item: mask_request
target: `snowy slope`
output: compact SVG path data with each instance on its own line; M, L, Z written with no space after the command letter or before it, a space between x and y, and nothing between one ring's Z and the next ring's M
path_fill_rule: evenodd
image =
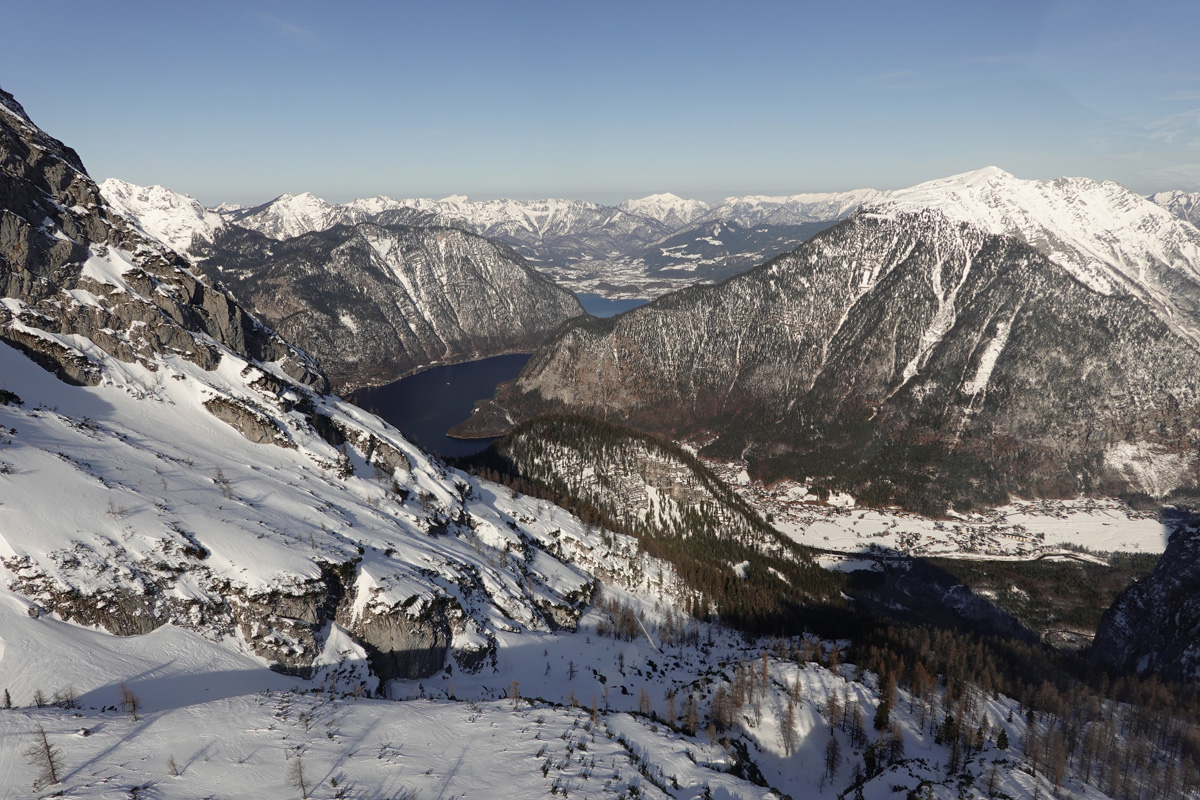
M1187 192L1176 190L1159 192L1149 195L1147 199L1165 209L1178 218L1200 227L1200 192Z
M675 230L690 224L705 214L710 208L709 204L699 200L680 197L671 193L659 193L640 198L623 201L618 207L629 213L656 220Z
M821 666L832 644L806 640L750 642L724 631L654 611L649 599L623 598L645 615L645 632L631 639L612 636L608 611L590 613L580 633L503 633L497 666L474 675L444 673L423 681L396 681L391 687L392 701L359 696L352 678L359 653L331 654L333 667L318 681L307 682L273 673L215 643L173 628L123 640L26 614L0 598L0 630L6 631L6 653L0 660L0 682L14 679L13 665L44 667L74 656L65 668L23 673L28 680L11 693L16 709L0 713L0 737L21 746L0 748L0 792L22 797L39 774L20 754L42 729L61 756L60 789L67 797L128 798L134 786L147 796L289 798L299 796L297 760L312 797L462 797L525 798L547 795L694 800L707 797L765 800L780 793L817 800L849 796L867 744L880 753L880 773L860 784L864 797L879 800L914 790L938 800L985 797L987 781L1015 800L1049 795L1050 779L1023 770L1018 748L1030 727L1018 702L972 690L965 706L942 687L920 696L899 689L884 732L870 729L880 703L882 679L851 665ZM951 748L936 738L944 710L969 713L962 728L985 730L982 747L954 772L946 770ZM688 709L693 703L704 726L718 696L745 692L729 707L723 731L689 730ZM1100 800L1108 796L1068 775L1063 786L1079 799ZM138 720L119 709L123 685L141 701ZM37 689L48 700L74 696L73 707L32 707ZM826 777L828 744L833 738L842 752ZM891 741L899 741L898 757L884 756ZM1001 730L1012 745L1005 751L996 745Z
M142 187L110 177L98 185L108 205L140 226L146 234L162 242L180 254L188 254L196 237L210 241L226 223L218 212L209 210L190 197L159 186Z
M1099 182L1084 178L1061 178L1051 181L1021 180L993 166L893 192L870 208L871 213L893 214L931 209L994 234L1013 235L1033 245L1095 292L1110 295L1131 294L1153 304L1162 319L1200 343L1200 231L1144 198L1111 181Z

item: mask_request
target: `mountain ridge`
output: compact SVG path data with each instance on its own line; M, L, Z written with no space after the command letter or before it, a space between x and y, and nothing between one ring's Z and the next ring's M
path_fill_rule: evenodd
M1120 492L1123 486L1160 495L1195 483L1195 461L1184 444L1197 426L1197 387L1189 368L1200 356L1191 340L1167 335L1161 312L1140 296L1098 294L1038 250L1010 236L999 236L930 210L878 213L868 206L796 250L720 285L682 290L607 322L580 322L569 326L535 354L520 376L457 431L496 434L496 423L555 409L585 411L656 432L711 440L710 453L752 453L760 471L799 478L827 476L869 502L909 504L936 514L962 499L1001 505L1009 493Z
M358 222L278 241L245 229L231 227L197 249L208 271L227 283L239 297L288 337L317 356L340 391L388 383L425 367L516 352L529 352L564 321L584 313L576 297L537 271L508 246L457 229Z

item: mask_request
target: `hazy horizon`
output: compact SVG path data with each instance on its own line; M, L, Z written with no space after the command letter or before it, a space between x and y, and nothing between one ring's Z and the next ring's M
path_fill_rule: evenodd
M0 86L13 93L40 127L77 148L93 177L167 186L206 203L263 203L281 194L309 191L333 203L373 196L543 199L557 197L609 202L663 192L710 201L729 196L898 188L994 164L1022 178L1086 177L1115 180L1138 192L1200 188L1200 75L1193 56L1200 6L1179 1L1136 7L1114 2L1019 3L993 7L952 3L811 6L770 1L736 9L720 3L328 4L258 0L194 5L74 4L53 18L31 5L7 10L9 29L27 31L0 51Z

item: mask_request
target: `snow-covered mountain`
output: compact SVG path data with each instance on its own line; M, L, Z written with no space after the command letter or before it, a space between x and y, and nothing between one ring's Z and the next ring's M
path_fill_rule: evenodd
M786 196L750 196L730 197L712 205L699 219L705 221L730 221L747 228L765 225L796 225L842 219L863 204L875 201L887 194L870 188L843 192L798 194Z
M1165 209L1178 218L1200 227L1200 192L1185 192L1176 190L1156 192L1148 197L1150 201Z
M379 419L326 393L317 365L107 205L72 150L35 127L11 96L0 93L0 577L0 795L102 798L329 797L571 796L670 799L868 796L1045 796L1054 786L1100 800L1091 752L1061 735L1065 722L1054 687L1013 700L1002 689L1021 686L987 643L914 629L857 650L858 663L844 663L849 642L797 635L758 638L690 617L722 615L669 564L646 554L632 537L587 525L552 504L447 468L419 451ZM1175 708L1135 707L1086 694L1070 707L1072 730L1112 724L1108 753L1140 752L1150 766L1123 773L1123 787L1197 796L1180 737L1137 737L1135 719L1150 719L1183 730ZM717 560L705 566L736 594L751 566ZM962 676L987 661L987 688ZM672 475L659 468L644 485L663 489ZM1158 764L1182 765L1166 782Z
M180 254L185 255L189 253L195 240L210 241L227 224L219 211L208 209L192 198L160 186L142 187L110 177L99 185L100 193L110 208L137 222L145 233L165 244Z
M1188 442L1200 429L1200 357L1195 340L1193 237L1182 222L1119 187L1076 180L1032 185L991 170L920 187L864 209L783 257L723 284L680 291L612 320L573 323L539 351L497 402L513 421L556 407L582 411L662 433L703 438L713 454L748 458L762 476L835 476L832 484L870 501L942 512L951 503L1001 504L1014 492L1054 496L1142 491L1156 496L1197 483L1197 460Z
M335 225L357 222L350 208L335 206L308 192L297 195L286 193L262 205L235 211L224 216L227 220L242 227L257 231L273 239L282 240L315 231L325 230Z
M1165 321L1200 344L1200 230L1112 181L1099 182L1084 178L1062 178L1051 181L1021 180L995 167L990 167L897 191L870 206L872 213L912 212L929 208L993 234L1013 236L1032 245L1092 290L1105 295L1132 295L1145 301Z
M236 226L196 250L210 273L229 285L234 294L289 339L317 357L338 391L388 383L423 367L516 352L529 352L567 319L584 313L575 296L538 272L508 246L453 228L382 225L364 222L277 241Z
M619 204L619 208L631 214L655 220L672 230L676 230L691 224L711 209L708 203L696 199L682 198L671 193L659 193L640 198L627 200Z
M353 224L367 219L385 224L423 224L460 228L519 247L526 256L538 260L575 260L605 256L637 244L643 245L664 233L666 229L658 223L615 208L582 201L554 199L535 201L500 200L476 201L457 195L438 200L423 198L399 200L381 197L334 206L309 194L284 195L264 205L232 215L229 221L279 240L329 228L338 224Z

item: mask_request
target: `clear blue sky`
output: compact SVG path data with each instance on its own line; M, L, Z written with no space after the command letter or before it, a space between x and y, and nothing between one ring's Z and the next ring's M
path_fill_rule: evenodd
M362 196L578 197L608 202L662 190L712 200L726 195L898 187L991 164L1027 178L1079 175L1120 181L1136 191L1200 187L1200 2L748 2L432 2L285 2L281 0L17 3L3 2L0 85L15 95L38 124L77 149L92 175L165 185L209 203L265 201L283 192L311 191L335 202Z

